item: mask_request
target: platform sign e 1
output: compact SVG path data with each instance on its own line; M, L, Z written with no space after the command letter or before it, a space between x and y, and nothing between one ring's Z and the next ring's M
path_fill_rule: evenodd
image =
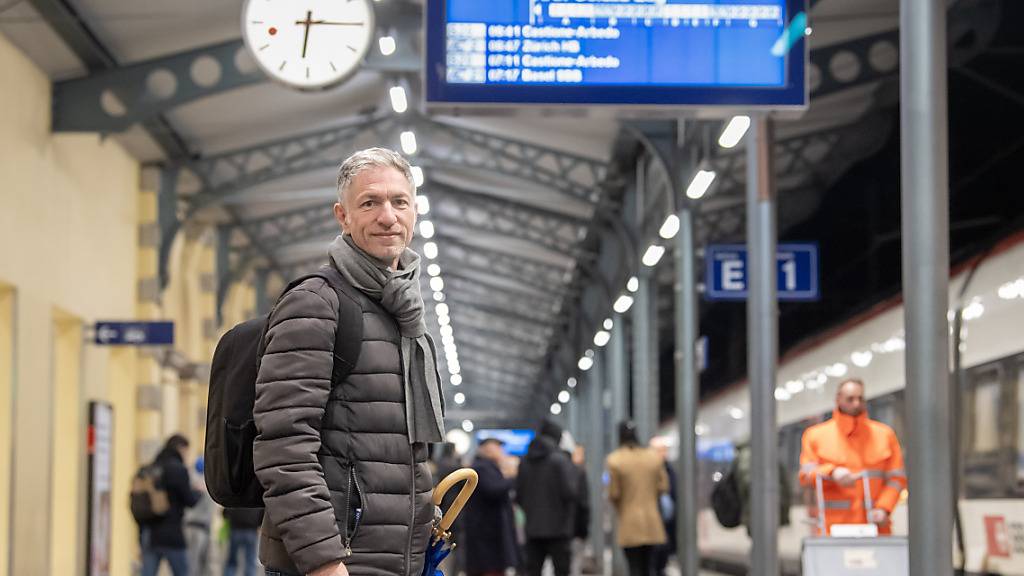
M777 292L779 301L812 301L820 299L818 248L816 244L804 243L779 244L777 248ZM705 252L705 297L710 300L743 300L747 298L747 249L745 245L737 244L709 245Z
M96 322L94 329L94 343L101 345L131 345L136 346L159 345L171 345L174 341L174 323L165 321L135 322L102 322Z

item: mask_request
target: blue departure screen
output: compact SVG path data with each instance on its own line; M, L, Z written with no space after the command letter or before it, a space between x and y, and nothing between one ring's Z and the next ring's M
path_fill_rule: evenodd
M789 24L801 0L430 0L428 4L428 101L475 102L654 104L804 105L804 34L792 35Z

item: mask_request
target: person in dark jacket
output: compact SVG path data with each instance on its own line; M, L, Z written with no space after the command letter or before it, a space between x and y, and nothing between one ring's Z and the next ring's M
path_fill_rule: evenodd
M338 201L333 211L342 233L327 248L328 263L320 272L344 288L337 292L325 278L309 278L283 295L270 313L255 387L253 465L264 492L265 515L260 536L260 558L269 575L356 576L421 576L435 510L431 500L432 480L427 461L427 444L444 440L443 403L434 344L427 333L420 287L420 256L409 248L416 222L415 191L411 166L398 153L377 147L356 152L342 163L337 176ZM358 359L342 382L334 382L336 331L358 329L338 322L343 313L360 312L362 334Z
M507 458L501 440L492 438L481 441L472 467L478 474L479 482L472 498L464 511L464 544L466 551L466 572L471 576L502 576L506 569L519 566L519 553L512 507L511 492L515 484L514 478L507 478L502 471L502 463Z
M526 571L529 576L540 576L546 557L551 557L556 576L568 576L572 554L571 543L575 530L575 511L579 498L578 472L569 455L557 446L563 432L558 425L546 420L529 446L525 457L520 465L516 485L516 500L526 516Z
M222 514L229 525L229 546L223 576L234 576L241 556L244 567L244 576L256 576L257 548L257 533L263 519L264 513L263 508L226 508Z
M174 576L188 576L188 557L183 525L184 509L194 506L200 498L200 493L193 488L185 463L188 457L189 442L183 435L175 434L168 439L154 461L154 465L159 467L161 476L158 485L166 491L170 506L168 512L157 522L140 526L140 547L142 551L142 576L156 576L161 561L166 559Z

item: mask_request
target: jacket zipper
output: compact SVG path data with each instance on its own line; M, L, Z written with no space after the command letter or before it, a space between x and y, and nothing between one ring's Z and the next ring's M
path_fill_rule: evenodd
M348 553L351 554L351 541L355 538L361 523L361 519L364 513L365 503L354 465L350 470L350 482L354 487L360 505L354 510L354 522L351 533L348 539L349 543L347 547Z
M352 554L351 545L352 536L349 530L349 511L351 503L351 497L353 486L353 470L351 467L345 496L344 513L345 532L344 537L344 556L349 558Z

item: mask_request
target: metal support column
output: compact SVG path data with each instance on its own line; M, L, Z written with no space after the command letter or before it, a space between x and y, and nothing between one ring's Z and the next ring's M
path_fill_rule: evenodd
M676 368L676 398L675 411L677 419L679 444L676 463L677 491L676 522L677 554L681 576L698 576L697 525L697 484L696 427L699 384L695 351L697 337L698 313L697 307L693 215L688 204L679 211L680 228L676 237L675 254L676 280L675 284Z
M638 288L632 310L634 361L632 365L633 371L633 419L636 425L640 443L647 443L653 435L657 426L657 375L656 344L652 339L656 334L656 280L644 269L639 277Z
M604 354L597 353L594 365L586 375L587 396L588 435L589 444L586 445L586 463L591 511L590 538L595 557L596 566L599 574L604 574L604 551L606 544L604 529L604 517L605 513L603 485L602 481L605 453L605 448L602 441L605 423L603 417L603 387Z
M909 481L909 555L911 576L952 574L952 517L953 495L951 459L948 342L947 322L949 259L947 88L946 3L935 0L900 0L901 147L903 286L905 296L907 445Z
M612 432L612 440L610 445L613 449L619 445L618 424L629 417L628 370L626 343L626 322L623 316L616 314L612 317L613 326L606 356L608 360L608 380L612 394L612 400L610 425Z
M748 378L750 385L751 448L752 452L751 489L751 528L753 543L751 556L752 576L779 576L778 546L779 498L775 389L778 348L778 324L776 292L776 225L774 175L771 153L772 136L770 119L763 115L754 118L747 139L747 237L748 259Z
M255 296L256 314L259 315L267 314L270 310L272 304L269 299L268 288L270 271L266 268L260 267L255 270L254 286Z

